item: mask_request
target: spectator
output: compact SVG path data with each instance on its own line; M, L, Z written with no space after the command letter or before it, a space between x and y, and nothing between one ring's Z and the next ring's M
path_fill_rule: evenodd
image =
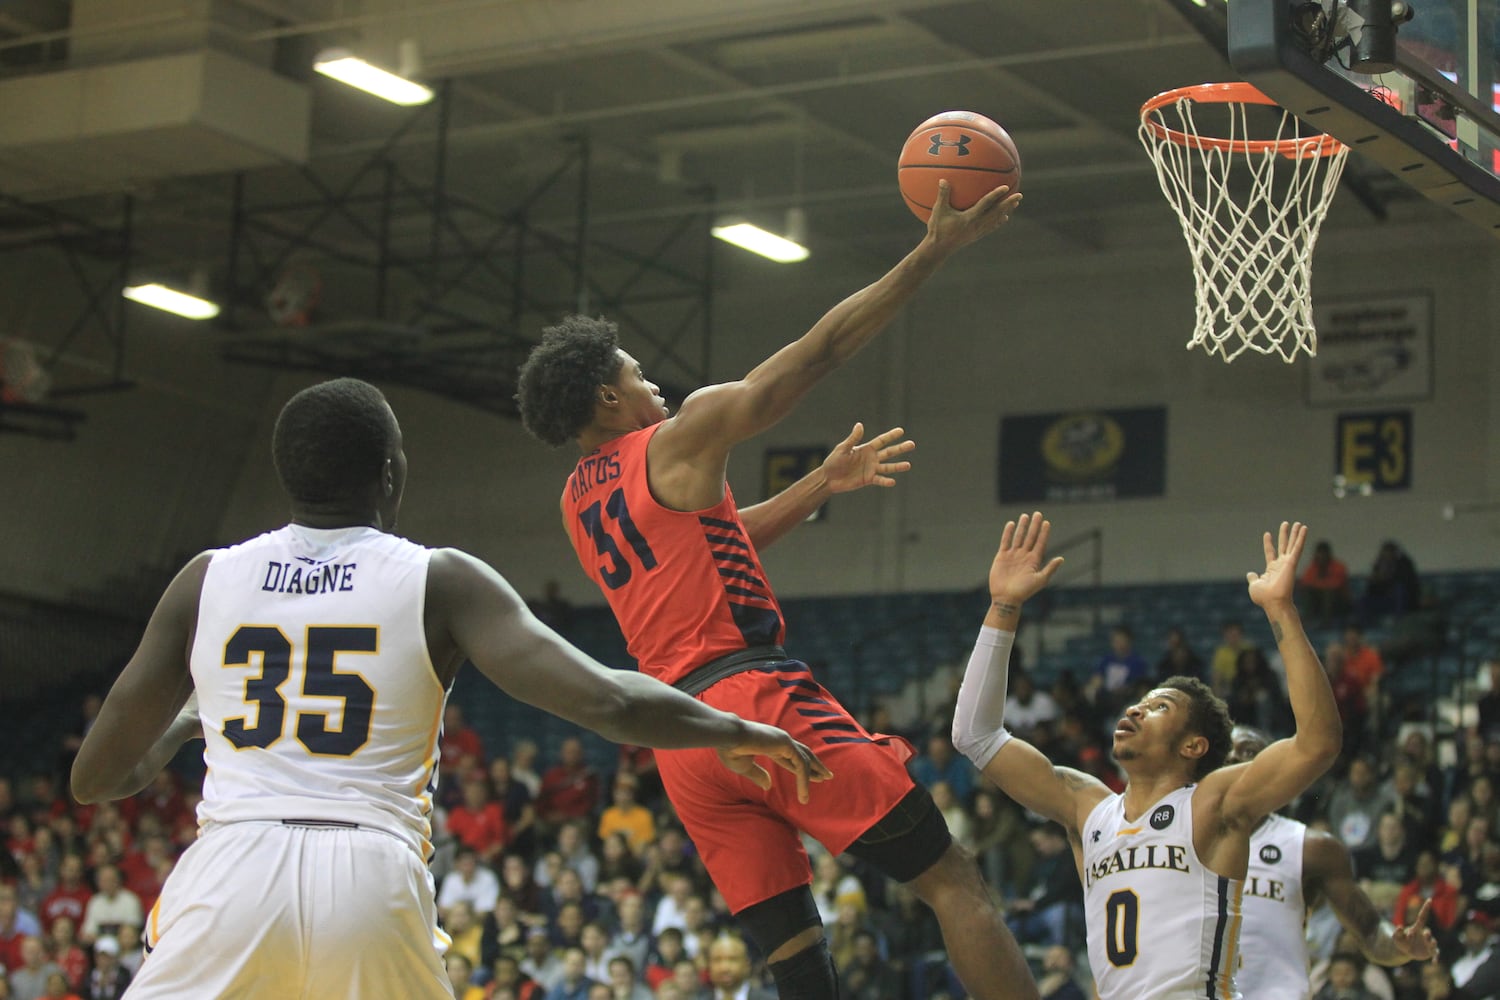
M652 950L649 916L644 898L638 891L632 889L620 895L616 903L618 926L610 942L608 951L611 956L623 956L629 958L633 969L644 973Z
M1096 713L1108 717L1126 699L1136 686L1149 679L1149 668L1143 657L1133 649L1133 632L1125 625L1117 625L1111 630L1109 651L1098 660L1085 687L1085 696L1094 707Z
M1310 621L1320 628L1344 619L1350 610L1351 598L1347 565L1333 556L1330 542L1320 541L1315 546L1312 558L1298 580L1304 611Z
M913 779L930 789L938 782L946 782L959 801L968 801L976 786L977 772L967 759L956 753L948 736L939 733L929 737L926 744L926 752L915 757L908 763Z
M500 871L501 891L513 899L525 920L532 916L539 916L545 908L542 890L535 882L531 867L524 856L516 853L507 853L501 860Z
M1414 563L1395 541L1386 541L1381 545L1366 581L1360 604L1361 619L1367 622L1385 616L1400 616L1417 607L1420 597L1420 582Z
M510 839L510 833L501 805L492 798L488 784L482 773L474 772L464 777L462 784L462 804L449 810L446 829L463 845L473 850L485 864L491 864L501 855Z
M460 954L467 960L471 973L481 962L483 927L472 904L465 900L459 900L450 907L443 918L444 929L451 939L447 954Z
M520 912L512 898L501 894L496 900L491 910L484 915L483 922L481 960L485 968L492 968L496 960L502 955L509 956L517 962L525 955L526 925L520 920Z
M674 964L670 981L679 989L680 995L691 1000L712 1000L712 993L708 990L706 970L690 959L684 957Z
M1475 816L1470 819L1463 838L1458 848L1442 856L1442 862L1456 871L1458 876L1457 888L1469 899L1477 889L1483 868L1483 848L1491 840L1492 823L1483 816Z
M1167 632L1165 649L1156 669L1157 680L1164 680L1173 676L1187 676L1203 679L1203 661L1188 643L1184 629L1180 626L1173 626ZM1007 721L1009 717L1009 708L1007 707Z
M464 953L451 950L445 955L444 963L455 1000L483 1000L483 990L472 983L473 966L470 960Z
M1460 943L1463 951L1450 965L1455 986L1462 987L1466 986L1481 966L1485 964L1495 953L1492 926L1489 916L1475 910L1470 910L1459 925Z
M818 853L814 861L811 889L822 923L826 926L832 924L837 916L839 905L844 902L852 902L861 912L866 908L867 902L865 891L859 880L847 870L839 859L824 850Z
M1228 704L1231 717L1238 722L1269 732L1281 731L1287 708L1286 698L1280 682L1262 651L1254 646L1240 651Z
M1242 624L1237 621L1229 621L1224 624L1221 631L1221 643L1214 651L1210 665L1210 683L1215 693L1222 698L1227 698L1231 693L1235 673L1241 652L1252 645L1245 637Z
M1387 812L1378 817L1376 843L1352 853L1355 872L1372 903L1379 910L1392 912L1401 888L1414 878L1418 846L1409 838L1406 826L1394 812Z
M869 929L861 929L854 934L852 958L839 969L841 994L851 1000L888 1000L902 996L904 991L898 974L880 954L875 936Z
M19 966L9 972L10 984L16 1000L37 1000L44 995L47 977L53 973L61 973L61 967L48 959L43 941L35 935L25 935L20 942L19 950L21 961Z
M1395 810L1396 803L1390 794L1378 784L1374 760L1361 755L1351 762L1346 782L1336 787L1329 798L1328 817L1333 831L1353 852L1371 846L1375 841L1377 822L1380 814Z
M644 870L641 860L630 848L628 836L622 831L617 830L602 840L599 864L599 881L602 886L621 879L626 885L634 886L639 882ZM649 841L642 849L643 855L646 847L652 846Z
M1071 932L1083 924L1083 895L1065 833L1057 823L1046 823L1033 831L1031 837L1037 855L1028 884L1018 887L1019 898L1013 899L1007 920L1019 943L1070 946L1076 943Z
M509 843L517 850L530 854L534 849L534 827L536 816L532 793L527 785L513 776L511 761L505 757L497 757L490 764L489 775L494 798L500 804L509 832Z
M1015 884L1025 879L1033 857L1023 810L1009 798L999 796L996 790L982 786L976 793L974 804L974 853L988 883L1003 893Z
M930 790L934 804L943 817L953 840L967 851L972 852L974 845L973 823L968 812L947 782L939 781L930 786Z
M1480 872L1477 886L1469 902L1471 906L1481 911L1493 922L1500 919L1500 843L1493 840L1486 842L1482 850Z
M522 972L519 960L511 954L501 954L495 958L491 966L492 976L490 987L491 998L501 990L508 990L515 1000L543 1000L545 991L538 983Z
M600 783L597 774L586 763L582 741L575 737L571 737L562 741L558 764L547 770L542 779L541 788L536 800L538 817L542 822L555 827L568 821L589 818L599 803Z
M636 975L635 966L630 957L623 954L616 954L608 960L608 984L610 991L610 1000L652 1000L652 993Z
M1344 645L1332 642L1326 647L1323 661L1340 715L1343 732L1343 747L1341 755L1345 759L1352 758L1362 753L1368 716L1368 704L1365 697L1363 685L1347 671Z
M121 1000L131 980L131 973L119 963L119 943L113 936L106 935L99 938L94 944L94 966L84 992L86 1000Z
M97 891L89 899L80 928L80 939L86 943L92 943L102 935L115 935L122 924L143 926L144 915L138 896L122 885L119 870L112 864L99 865L95 873Z
M120 964L125 968L132 978L136 976L144 959L144 950L141 938L141 929L133 925L121 925L117 938L120 950L119 955Z
M551 888L555 904L569 899L583 904L591 919L599 914L601 901L595 894L594 890L597 885L599 862L588 850L586 843L577 826L570 824L559 830L558 856L562 866Z
M610 982L609 967L610 955L606 952L610 937L604 927L596 921L588 921L582 926L580 937L580 947L585 957L585 975L596 982L605 983Z
M1363 987L1362 981L1365 965L1363 957L1357 952L1342 952L1334 954L1330 962L1327 982L1315 995L1314 1000L1379 1000L1376 996Z
M462 706L451 699L444 708L442 730L439 744L440 754L440 773L443 778L457 772L468 761L470 766L484 768L486 759L485 750L482 738L476 730L466 724Z
M21 965L21 943L24 938L39 935L41 928L34 916L20 909L15 888L0 882L0 962L8 969L15 969Z
M632 853L639 855L645 847L656 839L655 823L650 810L636 801L637 779L633 774L622 772L617 774L613 783L612 804L601 813L597 831L598 838L603 841L616 831L625 833Z
M1487 684L1487 688L1477 701L1478 717L1476 731L1480 738L1487 741L1500 738L1500 657L1490 657L1481 668L1479 677L1481 685Z
M1048 948L1043 957L1043 974L1038 981L1039 992L1043 1000L1086 1000L1086 996L1076 981L1073 970L1074 966L1072 952L1067 948L1059 945Z
M547 993L546 1000L588 1000L589 989L595 984L585 973L585 957L581 948L571 947L564 951L561 964L561 972L556 983Z
M70 988L75 991L83 990L91 965L89 954L77 943L75 923L69 918L60 916L53 924L47 937L47 947L52 959L62 971Z
M42 995L45 1000L85 1000L69 987L64 975L58 971L48 975L45 985L45 990Z
M1029 673L1022 668L1012 667L1009 677L1009 693L1005 702L1004 715L1007 726L1015 735L1032 740L1037 726L1055 721L1060 713L1060 709L1049 693L1037 689Z
M1385 790L1395 803L1395 811L1407 828L1414 842L1436 847L1435 840L1437 811L1431 798L1421 790L1421 771L1411 760L1403 755L1398 755L1390 778L1385 785Z
M643 973L643 978L654 991L664 982L671 981L676 964L686 957L685 939L681 928L677 926L667 926L655 934L655 943L651 957Z
M542 781L537 765L539 751L535 742L529 739L519 739L513 746L510 758L512 777L527 788L534 802L540 793Z
M43 926L48 928L60 918L69 918L77 928L84 920L84 912L89 906L89 898L94 894L88 883L84 881L84 859L77 855L65 855L57 868L57 886L46 896L39 913Z
M1397 898L1393 915L1395 926L1404 927L1411 923L1424 902L1431 901L1430 925L1437 931L1447 932L1452 930L1458 919L1458 893L1455 887L1440 874L1437 859L1432 850L1424 849L1418 853L1414 878L1403 887Z
M439 912L445 915L454 906L461 902L467 902L475 913L487 913L494 908L500 895L500 883L491 868L479 864L478 856L473 848L465 846L459 849L455 856L454 868L443 880L436 902Z
M772 1000L775 996L750 980L751 966L746 942L737 937L725 934L715 938L709 951L708 962L708 971L713 1000Z
M1379 650L1365 642L1363 630L1358 626L1352 625L1345 628L1343 638L1346 661L1345 670L1361 686L1367 702L1372 707L1379 707L1380 679L1386 671Z
M562 980L562 956L553 950L548 930L542 926L534 926L528 930L526 942L526 955L520 963L520 969L526 976L535 981L550 994L551 988Z
M42 929L46 930L46 921L41 918L42 905L56 886L56 880L48 875L43 857L34 851L34 840L21 852L12 851L18 859L19 871L14 886L17 896L18 909L37 915Z

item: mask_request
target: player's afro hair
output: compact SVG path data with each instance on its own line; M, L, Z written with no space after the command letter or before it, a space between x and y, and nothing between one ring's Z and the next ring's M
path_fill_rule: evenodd
M1160 682L1160 687L1173 689L1188 695L1191 703L1187 725L1189 732L1205 737L1209 742L1209 749L1195 764L1194 780L1198 780L1222 766L1232 746L1231 734L1233 726L1226 704L1203 680L1179 674Z
M602 318L569 315L555 325L544 328L541 342L534 348L519 371L516 399L524 428L538 439L554 447L561 446L574 439L589 423L593 416L597 387L614 382L619 370L617 325Z
M273 461L285 492L295 503L316 505L351 501L382 474L385 461L393 451L395 426L381 391L369 383L354 378L339 378L306 388L292 397L280 412L273 433Z

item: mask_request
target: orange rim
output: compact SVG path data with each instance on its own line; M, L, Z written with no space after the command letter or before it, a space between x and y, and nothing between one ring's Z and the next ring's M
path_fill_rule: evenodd
M1228 139L1195 135L1171 128L1156 117L1155 113L1182 100L1205 104L1251 104L1279 107L1276 102L1247 82L1196 85L1165 91L1147 100L1141 107L1141 121L1158 139L1201 150L1215 150L1234 153L1258 154L1269 151L1292 158L1328 157L1348 148L1341 142L1329 134L1277 140Z

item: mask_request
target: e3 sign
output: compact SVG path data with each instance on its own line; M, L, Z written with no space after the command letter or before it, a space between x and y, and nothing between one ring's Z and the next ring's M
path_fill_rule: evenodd
M1411 483L1412 448L1412 415L1409 410L1376 413L1342 414L1337 417L1336 444L1336 473L1350 486L1369 485L1373 491L1409 490Z

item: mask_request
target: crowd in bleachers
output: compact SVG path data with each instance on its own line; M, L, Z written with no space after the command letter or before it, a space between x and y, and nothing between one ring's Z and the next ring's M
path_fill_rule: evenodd
M461 683L445 717L432 866L442 924L453 942L446 961L458 1000L695 1000L773 996L763 960L743 939L664 797L649 750L611 747L552 729L523 737L465 710L482 703ZM1332 831L1350 847L1362 888L1400 926L1430 899L1441 961L1387 970L1367 965L1328 910L1314 911L1307 925L1319 997L1400 1000L1500 997L1500 734L1500 661L1474 672L1483 694L1459 726L1444 728L1431 705L1403 694L1424 689L1402 673L1427 669L1412 653L1410 619L1430 608L1410 560L1394 545L1360 582L1322 548L1303 573L1300 602L1319 642L1345 724L1345 753L1333 771L1290 809L1297 818ZM37 747L24 771L0 774L0 821L7 839L0 863L0 997L118 998L143 959L142 935L173 861L195 836L196 770L185 757L132 800L82 807L66 796L65 767L98 701L90 697L75 722L53 726L52 747ZM1180 673L1203 677L1229 702L1235 718L1281 735L1291 723L1278 662L1247 628L1232 620L1185 620L1140 648L1128 613L1110 629L1090 634L1097 653L1089 666L1014 665L1006 723L1055 761L1124 787L1109 758L1109 735L1122 707L1157 680ZM955 837L975 853L1033 963L1045 998L1091 996L1084 958L1082 896L1068 843L1059 828L1037 821L984 782L947 740L950 702L893 722L893 688L874 685L862 707L868 729L906 737L915 747L912 775L930 788ZM898 1000L963 995L947 964L936 919L904 888L811 842L815 894L846 995L861 1000ZM576 616L554 593L549 618L567 632ZM953 628L961 650L977 628L978 614ZM1216 649L1195 644L1207 627L1219 633Z

